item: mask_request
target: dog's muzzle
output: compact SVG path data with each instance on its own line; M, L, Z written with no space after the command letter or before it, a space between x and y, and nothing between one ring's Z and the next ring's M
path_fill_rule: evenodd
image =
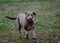
M32 21L32 18L30 18L30 21Z
M28 19L27 18L25 19L29 22L32 22L33 21L32 18Z

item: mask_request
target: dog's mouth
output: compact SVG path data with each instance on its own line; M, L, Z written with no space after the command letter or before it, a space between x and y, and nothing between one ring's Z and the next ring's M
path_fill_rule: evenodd
M30 19L28 19L29 22L30 20L30 22L34 20Z
M27 19L29 22L34 21L31 19L32 20L28 19Z
M30 22L34 21L31 19L27 19L27 18L25 19L29 22Z
M31 17L29 20L32 21Z

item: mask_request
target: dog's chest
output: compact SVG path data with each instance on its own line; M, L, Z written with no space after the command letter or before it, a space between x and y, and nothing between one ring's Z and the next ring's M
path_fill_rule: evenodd
M28 31L34 28L34 22L32 21L31 23L27 22L25 26L26 28L24 29Z

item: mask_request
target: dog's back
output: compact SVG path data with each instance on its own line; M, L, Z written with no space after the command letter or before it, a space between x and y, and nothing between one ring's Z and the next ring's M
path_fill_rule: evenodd
M18 15L16 20L18 20L18 18L21 25L22 26L24 27L24 25L26 22L25 17L26 17L24 13L22 14L20 14Z

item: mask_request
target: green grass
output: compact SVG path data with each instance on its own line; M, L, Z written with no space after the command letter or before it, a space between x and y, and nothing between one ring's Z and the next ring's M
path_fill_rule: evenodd
M0 0L0 4L5 4L10 3L14 3L19 2L17 3L28 2L41 2L52 1L56 1L54 0Z

